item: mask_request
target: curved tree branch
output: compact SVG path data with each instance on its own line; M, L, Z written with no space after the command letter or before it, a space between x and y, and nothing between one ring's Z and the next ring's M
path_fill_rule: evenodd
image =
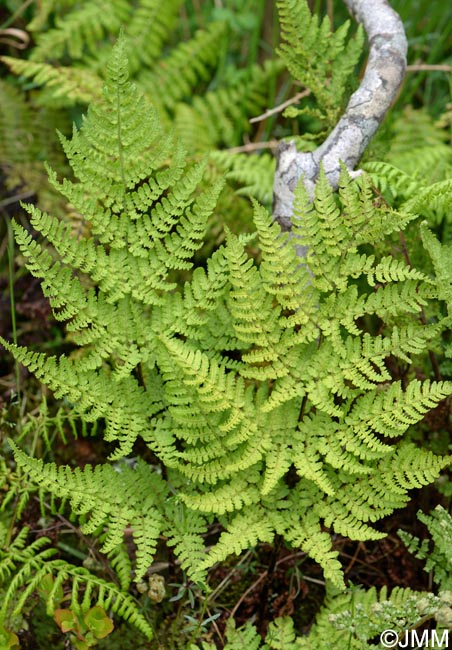
M340 160L352 172L395 98L405 76L406 64L407 42L403 25L399 16L389 5L387 0L344 0L349 10L358 22L362 23L367 34L370 48L368 62L364 76L358 89L351 97L344 114L326 140L314 152L306 153L297 152L294 142L282 143L278 146L274 188L274 217L284 230L290 230L293 205L293 191L302 176L306 187L312 197L321 162L328 178L333 187L337 187L340 171Z

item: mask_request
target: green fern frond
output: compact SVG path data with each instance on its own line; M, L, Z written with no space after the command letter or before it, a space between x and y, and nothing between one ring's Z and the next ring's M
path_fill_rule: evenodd
M428 185L442 180L450 174L450 167L452 160L452 152L448 143L449 135L446 129L440 128L426 110L416 110L408 105L391 126L391 136L388 140L390 145L389 149L385 155L385 160L410 175ZM414 131L416 134L416 138L411 137Z
M418 186L418 191L406 204L406 209L422 214L434 225L441 223L443 220L450 221L450 214L449 210L452 197L452 178L437 182L427 187Z
M410 426L420 421L426 413L449 395L452 387L450 382L436 382L412 380L408 385L405 391L400 382L394 382L383 391L379 388L363 396L353 407L348 417L348 421L355 427L371 427L379 434L389 437L395 437L401 435ZM359 428L356 433L360 435Z
M278 224L273 221L267 211L255 203L254 208L254 221L258 235L261 258L259 269L264 288L270 294L275 296L282 309L297 313L298 317L302 314L303 320L297 317L297 324L306 327L315 312L313 305L313 300L308 300L310 278L304 267L299 264L299 259L294 248L289 242L288 236L281 234ZM293 313L289 324L293 327L294 319ZM279 322L284 323L283 316ZM309 314L309 306L313 310Z
M50 204L55 208L63 207L61 201L55 194L49 184L43 160L48 160L60 171L68 171L61 155L56 149L57 138L55 132L55 127L63 127L61 116L52 108L43 108L36 105L33 98L27 101L12 84L0 80L0 101L2 108L0 115L0 169L4 178L2 194L6 191L14 194L36 195L41 205L46 206Z
M174 28L177 15L183 2L179 0L163 3L158 0L139 0L137 7L127 1L130 18L122 21L124 32L127 37L126 55L130 63L131 74L155 63L161 54L165 42Z
M414 488L419 488L433 482L438 477L441 470L450 465L450 458L435 455L430 451L424 449L420 450L410 443L401 443L392 461L394 472L394 477L393 488L407 491Z
M404 198L412 198L423 184L422 182L390 163L386 162L372 162L365 163L365 168L369 173L376 187L383 193L390 191L392 196L396 197L401 196Z
M188 100L192 93L195 86L200 82L206 82L210 79L211 71L218 60L221 49L221 44L226 35L226 24L221 22L214 22L207 25L205 29L198 31L191 40L178 44L167 57L157 62L154 68L140 70L139 80L140 86L149 98L158 106L162 106L167 111L172 111L181 100ZM155 2L155 6L162 6ZM187 65L188 61L193 65Z
M250 68L237 78L228 86L207 92L203 97L196 96L191 105L180 103L175 107L175 115L174 126L186 149L191 152L206 152L221 145L232 146L236 143L238 133L247 133L250 129L248 116L259 113L265 108L267 100L267 90L269 82L277 73L281 67L277 62L268 61L262 67L254 66Z
M245 647L251 650L258 650L261 646L261 638L254 626L249 622L237 631L234 619L231 616L226 623L226 631L227 645L225 645L225 650L240 650ZM214 646L204 649L207 650L215 650Z
M190 509L197 510L206 514L215 513L221 515L227 512L239 511L245 506L259 502L260 498L260 492L256 484L259 479L259 475L255 468L253 472L248 468L244 471L235 471L234 481L230 483L224 483L212 490L196 493L180 493L180 498ZM221 466L219 462L214 469L218 472ZM205 478L201 473L200 482ZM214 475L212 470L211 474Z
M15 74L31 80L35 83L46 87L46 92L39 95L37 101L44 106L49 104L51 100L59 106L69 106L79 103L87 104L99 99L102 82L96 73L86 68L71 66L58 66L44 63L4 56L0 58L11 70Z
M90 516L82 528L87 534L92 533L100 527L106 526L108 531L101 550L105 553L112 552L123 540L129 526L137 546L136 563L136 580L140 579L151 564L158 538L163 527L163 520L161 512L161 501L166 493L166 487L159 475L150 472L146 464L140 462L135 470L122 466L116 470L109 465L87 466L83 470L77 469L72 471L67 467L58 468L54 463L45 464L40 460L30 458L11 442L17 462L38 485L59 498L65 498L69 500L73 512L79 516Z
M265 641L269 648L276 650L297 650L298 646L298 639L297 639L293 621L291 617L287 616L288 617L279 617L274 621L270 622Z
M451 251L452 247L450 243L441 244L425 223L421 223L421 233L423 244L431 259L433 265L435 276L435 285L437 289L438 298L446 302L449 315L452 315L452 289L450 280L452 271L451 260Z
M452 519L449 513L439 504L430 514L426 514L420 511L417 514L418 519L427 526L433 543L433 548L430 550L431 542L427 539L422 541L410 534L402 530L398 530L398 534L410 552L417 558L426 561L424 569L427 572L432 572L434 581L439 585L441 590L450 590L452 583L452 563L450 555L450 545L452 537Z
M63 18L57 18L55 27L47 32L39 34L37 38L37 44L33 51L32 57L33 61L44 61L49 58L61 57L66 53L75 59L81 58L86 47L91 53L95 53L97 48L105 33L117 34L123 24L126 24L129 18L130 6L127 0L115 0L111 2L101 1L94 3L87 3L82 6L77 6Z
M59 603L58 593L63 584L71 583L70 606L73 612L82 613L90 608L93 602L130 622L150 640L153 636L153 629L139 610L133 598L129 595L120 591L116 585L91 574L84 568L73 566L61 560L52 559L56 552L54 548L43 548L51 541L43 537L25 547L28 529L24 527L9 548L0 550L0 578L3 583L13 569L15 573L2 594L3 598L0 609L0 621L8 620L8 617L18 615L24 608L27 601L49 576L55 576L53 586L46 598L47 613L52 615Z
M127 592L130 586L132 578L132 563L126 545L121 543L110 551L107 554L109 562L117 577L121 589L124 593Z
M279 53L292 76L311 91L315 97L323 118L326 122L327 127L331 127L336 123L343 106L352 74L361 54L364 38L362 29L359 29L355 37L346 41L350 26L349 22L344 23L336 32L332 32L329 18L325 17L320 23L317 15L311 14L306 0L278 0L277 4L283 41L279 48ZM294 109L286 111L286 115L293 117L300 111ZM314 50L317 56L311 55Z
M272 543L274 536L274 528L271 521L266 518L266 512L261 508L255 507L249 508L246 514L239 513L232 517L227 526L226 531L221 534L217 543L210 549L208 554L201 566L205 569L211 567L218 562L223 561L232 554L240 555L243 550L256 546L258 542Z
M235 153L227 151L213 151L209 157L223 172L227 172L227 178L229 182L238 185L237 194L253 197L265 205L270 205L272 197L273 185L275 169L275 157L266 153L249 155L244 153Z
M6 579L16 572L19 565L35 558L39 555L45 558L51 557L56 553L55 549L48 549L44 550L44 548L49 542L48 538L44 537L39 538L28 544L27 540L29 529L25 526L17 535L9 546L6 549L3 545L0 554L0 578L1 582L6 582ZM4 608L8 607L6 601L2 606Z
M288 517L288 527L284 536L296 547L301 548L322 567L326 579L339 588L343 588L344 583L341 565L337 558L339 554L332 547L332 543L330 535L321 529L317 513L309 510L304 516Z
M186 509L180 504L171 502L168 505L166 512L168 520L168 527L164 532L168 537L167 544L171 547L175 547L175 552L181 564L182 569L190 575L190 579L197 584L205 584L206 580L206 570L203 565L206 557L206 552L203 538L207 530L206 520L204 516L198 512Z
M136 627L141 632L150 640L154 637L153 629L146 618L139 610L134 599L128 594L121 592L117 586L98 577L81 567L75 567L60 560L56 560L51 562L47 562L37 574L34 581L36 584L30 584L29 594L33 592L41 579L50 572L56 574L54 592L59 585L66 581L72 582L70 607L74 612L84 613L93 600L106 611L110 611ZM83 592L83 601L81 598L82 594L78 590Z

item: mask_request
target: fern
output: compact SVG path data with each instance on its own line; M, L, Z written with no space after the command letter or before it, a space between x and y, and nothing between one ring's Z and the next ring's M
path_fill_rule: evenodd
M326 17L320 22L318 17L310 12L308 4L300 0L277 0L283 42L279 48L279 53L292 76L312 92L318 105L318 110L307 109L299 110L292 107L285 111L285 116L294 117L303 112L310 112L324 121L326 128L331 128L335 125L344 106L345 99L349 94L348 84L361 53L363 42L363 32L360 28L355 37L345 43L350 26L349 22L344 23L336 32L331 32L330 18ZM314 50L316 55L312 56Z
M363 650L388 647L388 643L397 640L394 636L383 636L388 631L400 634L400 645L410 643L410 630L416 631L417 626L428 620L438 620L437 639L440 645L430 645L430 636L427 641L430 647L446 647L442 644L447 637L448 632L441 629L449 608L450 597L448 592L442 592L439 597L429 593L417 592L407 589L395 588L389 596L385 587L378 593L375 588L366 591L352 586L344 595L330 594L308 635L297 635L291 617L281 617L270 623L265 639L261 639L254 626L249 622L241 628L237 629L233 620L229 619L226 626L224 650L238 650L245 647L254 650L327 650L335 646L352 650ZM204 650L214 650L214 644L203 643L202 646L190 646Z
M57 20L56 27L43 34L39 34L37 46L34 50L33 57L35 61L43 61L48 58L62 57L66 53L76 59L81 58L86 47L91 53L95 53L99 41L106 32L114 33L119 31L122 24L126 22L129 14L127 0L116 0L111 3L100 1L101 2L87 3L81 7L75 7L73 11L68 13L63 20Z
M126 466L115 469L109 465L101 465L92 469L89 465L83 470L77 469L73 471L66 467L57 468L53 463L43 466L42 461L29 458L21 450L15 449L18 464L25 469L32 480L39 484L41 488L58 492L59 497L69 501L72 512L84 518L90 516L82 528L87 535L106 526L107 532L103 542L102 552L110 553L122 543L126 528L130 526L137 547L136 560L136 579L141 579L151 562L160 532L163 527L163 520L158 505L165 497L166 487L159 476L151 473L145 464L140 463L134 471ZM148 496L143 500L143 494Z
M234 81L226 86L207 92L203 97L195 96L191 105L182 102L177 104L174 111L174 126L189 151L204 152L222 145L232 146L237 142L237 133L246 133L250 131L250 126L248 116L258 114L266 105L269 82L282 67L279 62L267 61L262 67L254 66L236 77Z
M380 538L371 525L407 503L410 490L432 482L451 461L414 446L403 436L452 391L451 382L418 381L413 373L403 384L393 380L389 368L397 359L408 365L427 354L433 341L447 326L447 317L425 325L422 309L443 303L447 295L428 273L381 251L384 240L415 219L413 213L393 211L374 202L368 178L353 183L344 171L337 198L322 174L312 204L301 186L297 191L293 239L282 233L264 208L254 203L255 236L226 234L226 240L205 265L194 267L193 256L201 247L222 184L202 185L207 162L188 163L181 145L162 130L155 113L127 77L126 45L122 38L115 48L101 102L91 107L80 130L61 142L78 183L50 175L51 182L89 222L88 236L74 237L69 226L29 205L32 226L46 238L47 245L32 239L22 226L15 225L16 238L30 271L40 278L56 317L65 323L78 350L77 355L51 357L3 342L5 346L60 397L66 397L86 422L105 421L104 438L119 443L111 459L130 454L137 439L142 439L165 469L167 483L141 459L135 468L106 465L76 471L31 459L15 446L16 462L40 489L66 500L88 534L98 535L103 528L103 552L117 554L123 587L128 585L122 547L125 529L131 529L137 549L135 579L142 577L154 558L157 538L164 533L190 579L203 584L210 566L278 535L317 560L331 583L343 588L341 569L329 530L361 540ZM206 549L205 527L216 520L223 529L218 541ZM362 319L377 317L382 324L378 335L365 330ZM261 256L256 261L246 249L254 237ZM301 266L297 251L304 245L310 250ZM166 503L169 485L175 496Z
M47 63L25 60L4 56L1 60L17 75L21 75L25 78L32 79L37 84L46 86L46 92L41 93L38 99L39 104L46 106L52 102L52 105L70 106L77 103L87 103L99 98L100 90L99 76L93 71L88 69L74 67L59 67Z
M221 47L219 47L226 35L226 25L221 22L213 22L203 30L199 30L191 40L179 44L173 48L167 57L148 69L144 68L140 74L140 84L146 94L153 98L154 103L167 111L172 111L182 99L188 101L196 84L209 81L212 71L217 63ZM155 88L159 89L158 96L155 96ZM187 65L188 60L193 64Z
M255 155L237 154L231 153L227 151L213 151L210 158L216 163L223 172L228 172L226 177L229 183L238 184L237 194L253 197L257 199L264 204L269 205L271 201L275 164L274 157L268 154Z
M412 535L402 530L398 531L399 536L408 548L409 552L419 559L427 560L425 565L424 570L432 573L434 581L438 584L441 590L450 590L452 583L452 562L450 556L450 545L452 533L452 520L450 514L440 505L435 508L430 515L418 512L418 519L427 526L433 542L433 549L430 551L430 541L428 539L421 541Z
M0 552L0 585L15 572L4 593L0 611L0 624L4 623L10 615L14 616L22 610L25 603L50 575L55 578L47 599L47 614L53 614L58 603L58 594L64 584L70 583L70 608L76 614L87 611L93 601L104 609L109 610L131 623L149 639L153 638L153 630L145 618L139 611L132 597L119 589L114 583L108 582L92 574L83 568L73 566L61 560L51 559L57 550L50 548L42 548L50 542L44 536L25 547L28 530L24 528L9 548Z

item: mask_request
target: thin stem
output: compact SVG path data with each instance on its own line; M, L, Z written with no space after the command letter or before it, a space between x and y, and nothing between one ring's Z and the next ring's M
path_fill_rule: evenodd
M272 586L274 578L274 572L277 565L277 560L282 544L282 536L277 534L266 574L266 580L262 589L260 606L259 611L259 626L261 630L267 618L268 610L268 600L271 586Z
M7 219L8 247L7 245L8 257L8 274L10 298L11 320L13 341L16 346L17 344L17 330L15 304L14 287L14 235L10 219ZM18 407L20 413L21 398L20 375L20 370L18 361L16 359L14 363L15 369L16 388ZM20 428L20 417L17 424Z
M7 28L12 24L15 22L15 21L27 8L30 5L35 1L33 0L26 0L21 6L17 8L17 9L5 22L0 25L0 30L3 30Z
M272 149L276 149L278 145L278 141L271 141L267 142L251 142L244 145L239 146L226 149L227 152L232 153L247 153L255 151L266 148Z
M280 112L286 108L298 102L302 99L310 95L311 93L310 89L306 89L301 91L289 99L275 107L266 111L262 114L258 116L254 117L250 119L250 123L255 123L263 120L270 116Z

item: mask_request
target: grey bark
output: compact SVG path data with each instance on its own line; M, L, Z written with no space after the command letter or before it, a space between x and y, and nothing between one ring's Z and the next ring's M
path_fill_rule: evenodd
M290 230L293 207L294 190L301 177L310 195L312 196L322 162L329 182L337 189L340 171L340 160L352 172L395 98L405 76L406 66L407 41L402 21L386 0L343 0L351 13L364 26L369 44L369 56L364 76L358 89L351 97L344 114L326 140L314 152L306 153L297 152L294 142L279 143L277 154L277 164L275 174L273 208L274 217L285 231Z

